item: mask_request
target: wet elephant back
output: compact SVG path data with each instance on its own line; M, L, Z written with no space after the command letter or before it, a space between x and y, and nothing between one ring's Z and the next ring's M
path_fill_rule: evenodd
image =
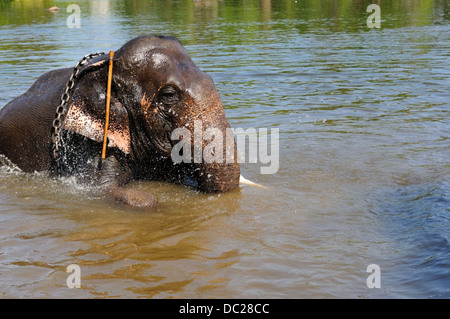
M52 71L46 73L39 78L27 92L7 104L0 112L0 153L6 156L23 170L28 172L48 170L51 161L50 157L51 135L52 122L55 116L55 112L67 81L71 73L71 69L61 69Z

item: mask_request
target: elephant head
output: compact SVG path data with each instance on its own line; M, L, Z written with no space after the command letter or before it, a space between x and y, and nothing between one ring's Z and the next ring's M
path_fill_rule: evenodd
M131 40L115 52L111 94L110 123L108 134L108 154L117 157L122 164L128 167L135 179L161 180L194 186L204 192L218 192L229 191L239 185L240 170L237 161L175 163L170 156L176 141L171 139L172 132L178 128L185 128L194 134L194 123L201 120L203 134L208 128L218 129L224 138L230 132L229 127L219 95L211 77L200 70L191 59L179 41L172 37L152 36L143 36ZM72 98L71 105L63 126L65 130L98 142L103 141L103 131L105 120L105 107L108 57L104 55L92 60L83 71L85 75L80 78ZM222 152L222 159L230 158L230 153L236 154L236 145L231 148L224 147L215 151ZM194 138L190 144L194 153Z

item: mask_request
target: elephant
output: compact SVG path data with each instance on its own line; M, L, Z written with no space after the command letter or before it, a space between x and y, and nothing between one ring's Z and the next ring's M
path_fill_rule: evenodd
M39 77L27 92L8 103L0 112L0 153L24 172L48 172L52 176L74 176L79 180L99 188L107 196L123 204L138 208L158 208L158 201L153 194L124 186L132 180L157 180L184 185L206 193L227 192L239 187L240 169L238 161L194 162L175 163L170 156L175 144L170 135L174 129L182 127L193 133L193 122L201 120L203 133L209 128L214 128L225 134L230 128L221 100L212 78L197 67L179 40L171 36L145 35L130 40L115 52L112 59L106 54L93 55L90 60L79 66L78 73L73 79L70 99L67 95L69 82L74 72L73 68L52 70ZM63 97L67 100L66 112L60 119L59 130L55 130L55 115ZM236 146L215 150L223 153L223 158L237 158ZM113 62L110 95L106 97L109 61ZM100 156L104 139L107 143L104 160ZM109 124L106 131L108 139L104 138L107 112L109 116ZM111 102L108 113L105 106L107 98ZM57 131L60 138L56 142L53 134Z

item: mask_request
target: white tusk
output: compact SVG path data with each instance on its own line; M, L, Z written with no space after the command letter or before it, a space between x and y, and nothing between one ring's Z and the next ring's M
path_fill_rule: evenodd
M265 186L255 183L249 180L248 180L241 175L240 176L240 180L239 182L240 186L247 185L255 187L266 188Z

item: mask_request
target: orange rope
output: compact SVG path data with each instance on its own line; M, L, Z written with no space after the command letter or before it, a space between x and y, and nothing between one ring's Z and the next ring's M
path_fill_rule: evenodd
M113 67L113 63L114 51L110 51L109 54L109 68L108 79L107 88L106 109L106 114L104 132L103 148L102 153L102 159L106 159L107 138L107 133L109 125L110 102L111 94L112 71Z

